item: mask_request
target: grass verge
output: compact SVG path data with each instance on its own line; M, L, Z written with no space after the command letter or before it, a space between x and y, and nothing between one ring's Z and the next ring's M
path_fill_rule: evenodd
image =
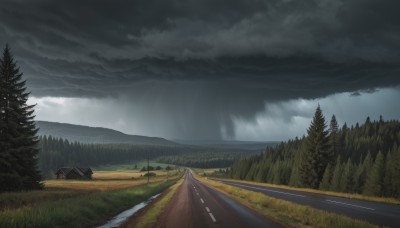
M286 225L296 227L346 227L359 228L378 227L366 222L357 220L344 216L331 213L305 206L267 196L261 193L250 191L227 185L211 180L203 178L197 178L200 180L214 187L223 193L246 206L262 214L272 218Z
M229 181L240 183L255 185L259 186L263 186L289 190L296 191L313 193L340 197L368 201L381 203L400 204L400 199L384 197L377 197L369 196L358 194L342 193L338 192L324 191L315 189L303 188L297 188L284 185L277 185L266 183L262 183L258 182L248 181L232 179L226 179L220 178L218 179Z
M170 187L170 191L159 201L151 208L141 217L139 222L134 226L137 228L142 228L151 227L155 226L156 223L158 218L161 214L166 205L168 204L176 192L179 187L183 183L183 179L181 179L174 185Z
M22 207L26 207L30 206L31 207L40 204L44 202L52 201L77 197L84 195L93 193L93 191L66 190L64 189L46 189L42 190L38 190L26 192L10 192L0 193L0 214L2 210L7 210L16 209Z
M7 227L11 228L16 227L87 227L96 225L115 214L143 201L156 194L166 189L176 183L176 181L167 181L169 182L153 183L146 185L142 185L120 190L97 192L71 198L45 202L32 206L25 206L15 209L7 209L0 212L0 227Z

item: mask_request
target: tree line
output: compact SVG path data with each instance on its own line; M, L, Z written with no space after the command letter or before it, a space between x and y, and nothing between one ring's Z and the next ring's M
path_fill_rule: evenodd
M36 146L38 140L36 136L37 130L34 120L34 105L28 105L27 101L30 93L26 91L26 81L21 77L23 76L18 67L7 44L0 60L0 184L0 191L13 191L39 189L42 188L41 180L41 176L37 166L37 158L38 150Z
M111 144L88 144L77 142L70 142L65 139L48 136L40 136L39 141L39 147L40 151L39 156L39 161L40 169L45 176L50 177L56 172L58 168L66 166L80 166L93 167L102 165L128 163L146 159L154 159L161 156L174 155L185 153L185 148L174 146L148 145Z
M267 149L261 154L238 161L233 164L228 174L231 178L287 185L297 187L303 187L340 192L355 193L377 196L400 197L400 124L399 120L384 121L382 117L377 121L371 121L369 116L362 125L358 124L348 127L346 123L340 128L333 114L328 128L320 106L316 111L310 126L307 131L307 137L297 138Z
M39 161L40 169L46 177L52 177L58 168L65 166L85 166L92 167L110 164L118 164L132 162L136 162L140 160L144 160L148 158L159 162L200 168L209 167L226 167L232 164L236 160L244 156L243 150L233 150L195 146L189 146L145 145L117 144L89 144L77 142L69 142L68 140L51 136L40 136L39 141Z
M259 150L232 149L218 148L203 148L203 150L201 153L188 151L188 153L182 154L178 156L166 156L158 157L156 160L161 163L165 163L197 168L215 168L228 167L232 165L236 161L253 155L259 153Z

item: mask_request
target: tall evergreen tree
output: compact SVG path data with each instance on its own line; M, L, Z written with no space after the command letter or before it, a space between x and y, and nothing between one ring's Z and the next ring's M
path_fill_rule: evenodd
M396 145L395 145L392 150L387 154L386 159L385 176L384 181L385 195L394 197L399 196L400 192L400 149L398 149Z
M332 163L328 164L324 172L323 178L320 184L319 189L324 190L329 190L331 184L332 174L332 168L331 164Z
M41 182L41 176L37 166L38 166L37 156L38 154L37 144L38 140L36 136L37 130L33 119L34 105L27 105L29 94L26 90L26 82L22 78L22 74L17 66L7 45L4 50L3 55L0 61L0 83L1 87L0 96L1 101L0 104L0 133L1 163L6 165L0 169L1 173L0 176L2 184L0 188L1 191L23 190L38 189L42 187Z
M330 162L331 156L329 156L328 139L328 131L326 131L326 126L325 119L322 113L320 106L318 105L310 127L307 131L308 135L307 140L307 148L303 157L302 165L300 170L302 179L304 186L313 188L317 188L322 179L325 170L328 163Z
M379 152L372 167L372 169L369 173L367 177L366 184L365 183L363 194L370 195L378 196L382 195L382 191L384 176L384 158L383 153Z
M331 184L329 189L332 191L339 191L340 189L340 183L342 176L342 170L341 159L340 155L339 155L335 163L336 164L334 169L331 181Z
M350 157L347 162L344 164L344 168L340 182L340 191L345 192L353 192L354 188L354 168L351 162Z
M333 161L334 157L338 155L338 151L340 150L338 134L339 127L336 118L334 114L331 119L329 130L330 133L329 138L329 142L330 150L328 154L330 162L331 161Z

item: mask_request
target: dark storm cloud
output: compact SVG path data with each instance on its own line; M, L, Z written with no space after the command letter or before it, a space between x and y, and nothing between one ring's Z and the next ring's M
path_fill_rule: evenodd
M221 124L225 126L228 134L232 133L231 117L251 118L263 109L264 103L299 98L315 98L341 92L361 92L400 84L400 15L397 11L400 7L400 2L396 0L377 1L373 0L331 0L309 1L281 0L230 0L182 1L168 0L146 1L112 1L104 0L82 1L60 1L42 0L38 1L4 0L0 6L0 42L9 43L27 79L34 96L93 97L127 96L139 107L168 115L171 121L178 115L176 110L181 110L181 128L190 133L204 135L208 132L219 132Z

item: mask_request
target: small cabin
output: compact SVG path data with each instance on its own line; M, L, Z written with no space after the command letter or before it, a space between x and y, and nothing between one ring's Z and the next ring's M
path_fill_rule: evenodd
M78 167L62 167L55 173L58 180L59 179L92 179L92 176L93 172L90 168L84 167L86 168Z

